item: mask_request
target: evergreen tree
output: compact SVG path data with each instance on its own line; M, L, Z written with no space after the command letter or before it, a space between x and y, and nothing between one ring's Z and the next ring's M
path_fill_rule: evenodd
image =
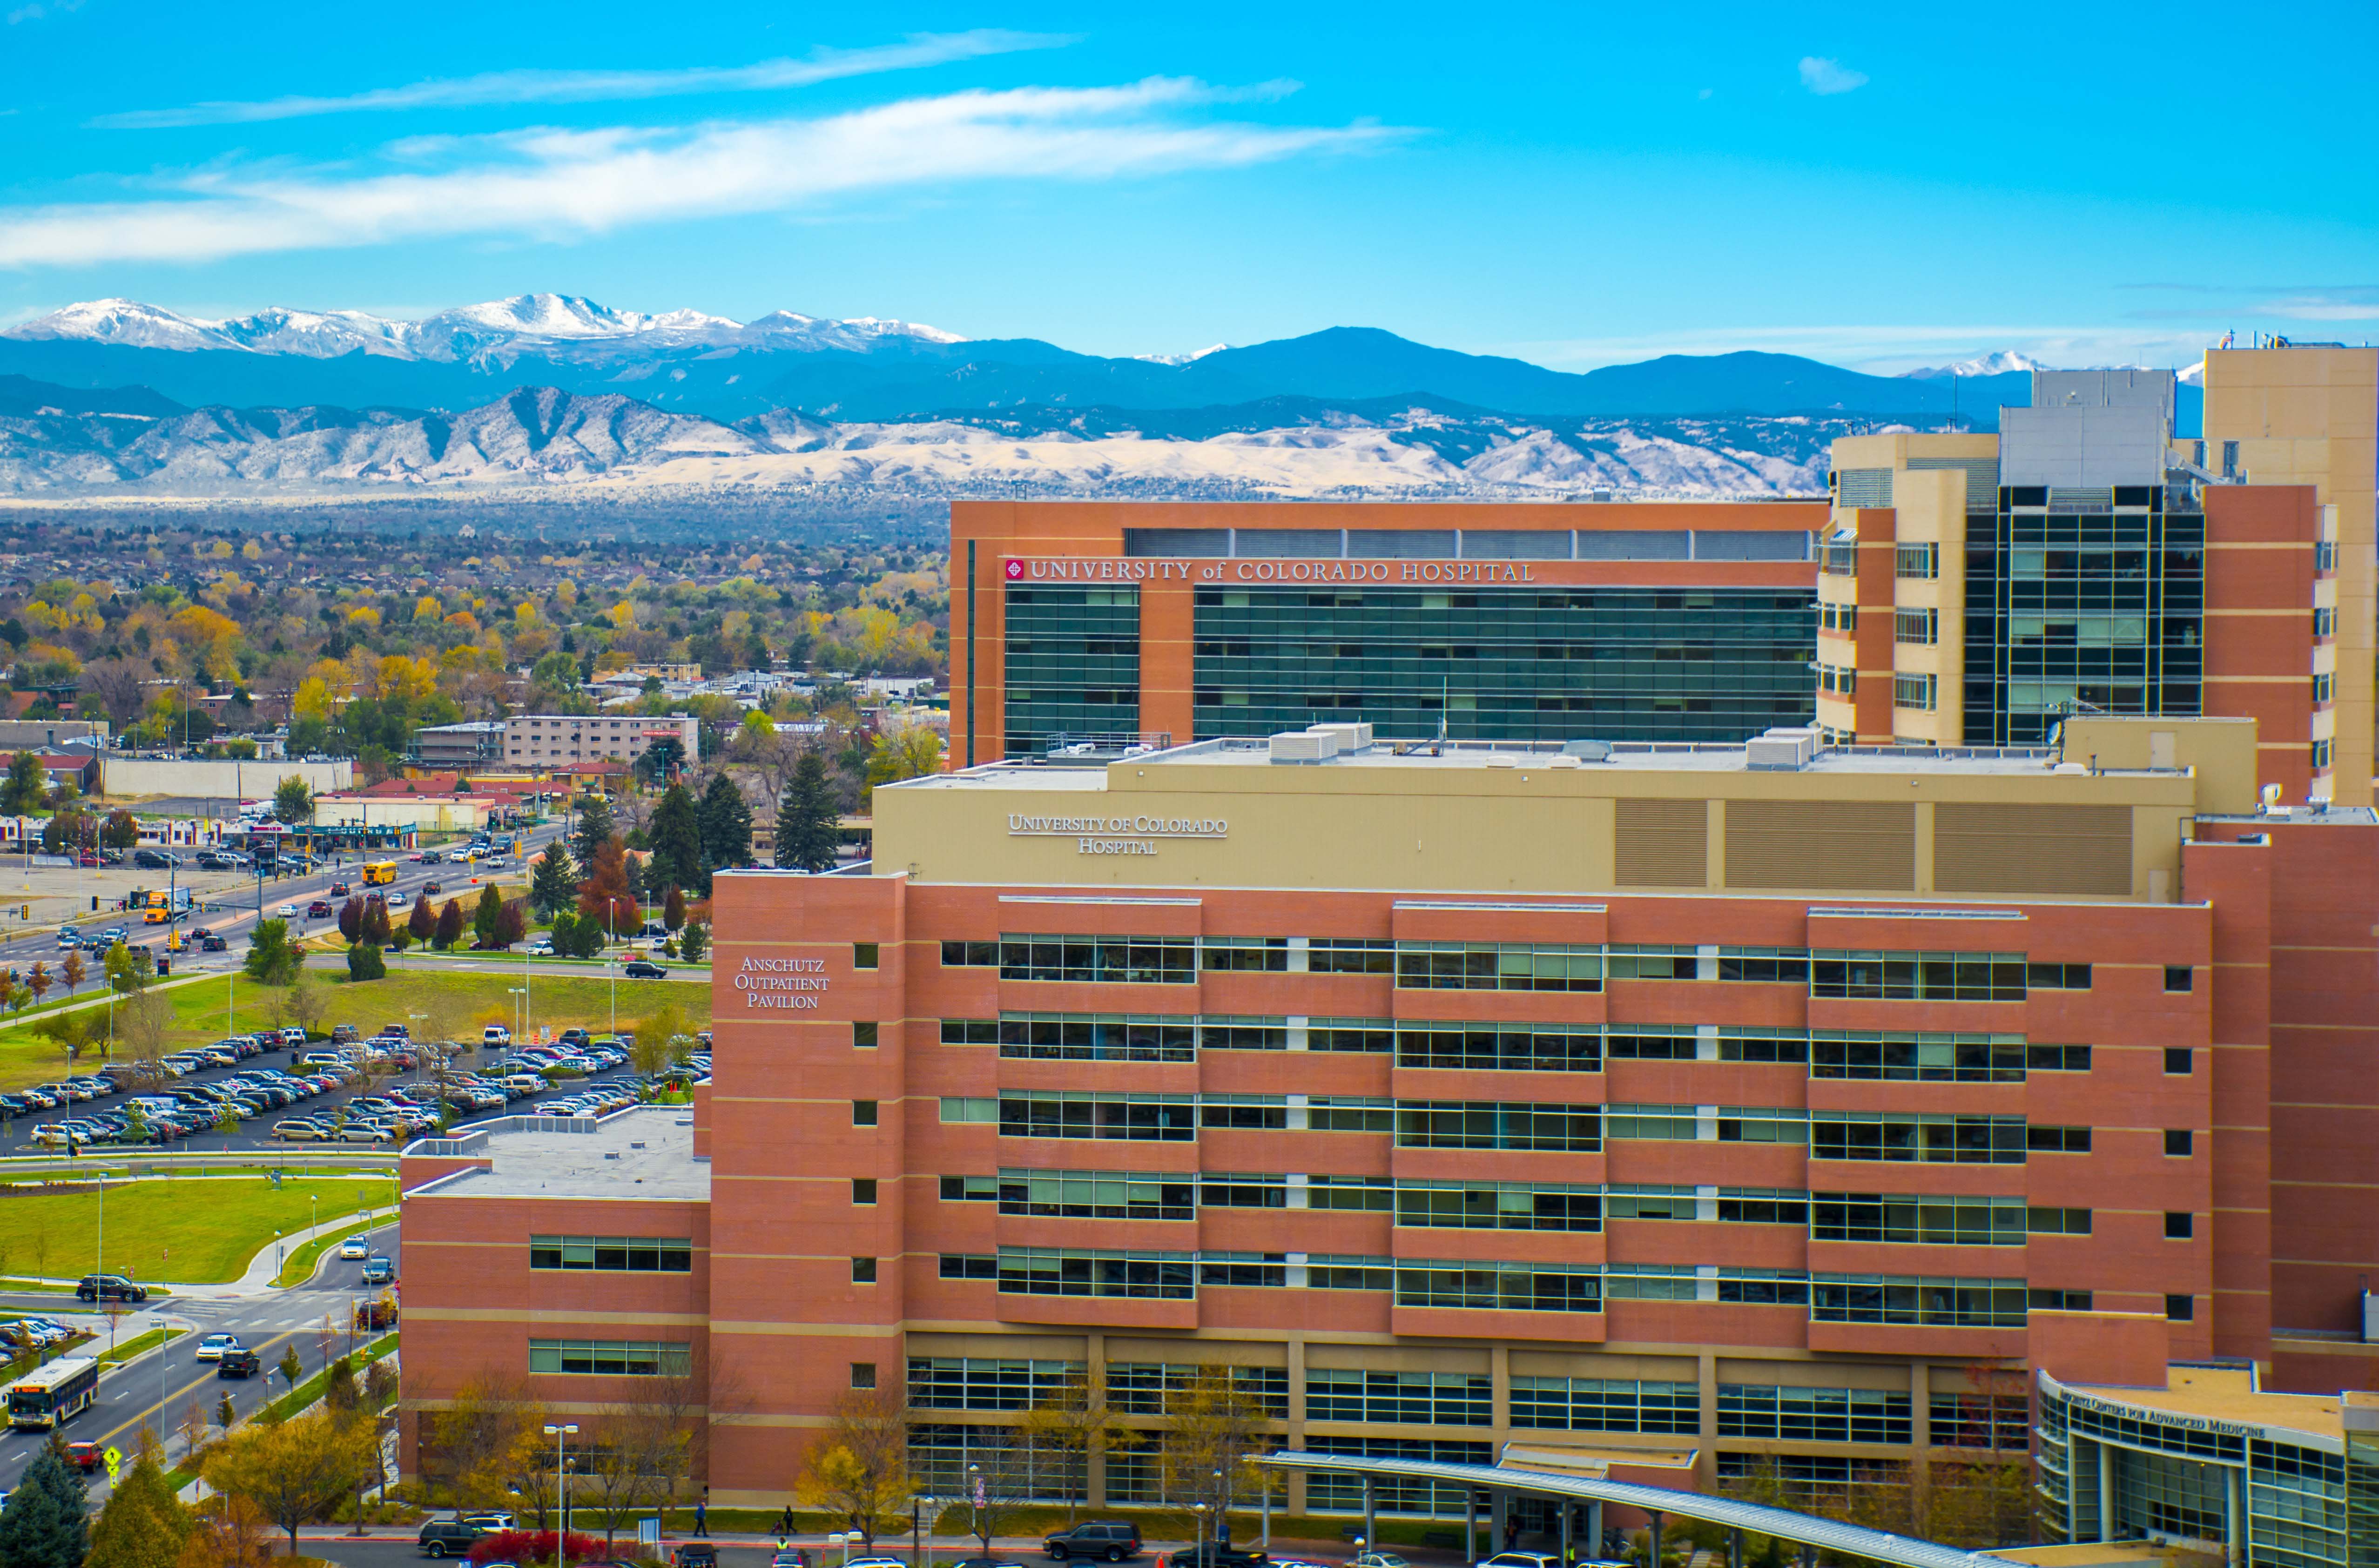
M0 814L23 816L35 814L42 811L47 791L46 774L37 754L28 751L16 753L10 762L5 780L0 780Z
M173 1496L164 1474L152 1455L144 1451L117 1484L91 1531L91 1550L84 1568L174 1568L193 1525L191 1514Z
M363 935L364 905L360 897L351 897L340 907L337 917L338 928L343 938L352 944L361 939Z
M706 890L707 885L699 813L692 793L681 783L670 783L651 816L651 861L646 872L648 885L677 886Z
M686 923L686 901L682 889L672 887L666 890L663 901L663 925L668 932L676 933Z
M366 901L361 923L363 941L377 946L386 946L392 932L388 911L384 900L376 897Z
M743 865L751 860L751 811L743 792L724 770L714 773L701 798L698 812L703 857L711 870Z
M67 1462L63 1440L54 1431L0 1511L0 1568L79 1568L89 1550L89 1505L81 1475Z
M437 912L426 893L418 893L407 919L407 930L416 943L427 943L436 935L438 924Z
M591 865L600 846L610 839L617 831L607 802L600 797L586 796L581 798L577 826L571 838L571 851L578 866Z
M823 754L814 750L802 754L779 807L776 844L776 863L780 867L820 872L834 869L839 834L839 806L828 779Z
M700 961L708 946L707 934L704 925L697 923L686 925L680 938L680 955L686 962Z
M359 982L385 979L386 968L381 947L368 943L357 943L348 947L347 963L351 981ZM0 1568L8 1568L5 1562L0 1562Z
M576 874L567 849L558 840L547 849L536 862L528 895L530 903L539 914L548 918L574 902Z
M293 983L302 964L303 955L290 940L287 923L280 919L261 921L256 927L249 950L242 964L247 976L266 984L285 985Z
M503 900L492 884L484 887L472 916L473 933L478 946L482 947L492 946L501 918Z
M457 897L449 899L439 914L434 933L435 946L441 950L450 950L461 938L465 923L465 919Z
M526 935L527 912L524 899L514 899L502 901L499 909L492 939L494 946L500 949L507 949L522 941Z

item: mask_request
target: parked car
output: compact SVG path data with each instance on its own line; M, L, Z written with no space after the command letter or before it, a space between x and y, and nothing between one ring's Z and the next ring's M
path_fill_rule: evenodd
M149 1297L148 1289L120 1275L111 1274L90 1274L83 1277L77 1287L77 1298L86 1301L116 1300L134 1303L144 1302Z
M178 859L169 851L146 848L135 849L132 854L132 863L136 868L150 869L168 869L178 865Z
M489 1025L484 1027L480 1043L483 1048L509 1048L512 1043L512 1035L508 1027L501 1025Z
M1048 1536L1043 1544L1045 1554L1054 1561L1063 1562L1072 1558L1090 1558L1113 1562L1140 1555L1143 1546L1138 1525L1126 1521L1091 1521Z
M465 1555L476 1542L505 1526L485 1522L487 1515L431 1519L422 1526L417 1538L417 1549L421 1555L435 1558Z
M224 1352L217 1360L217 1375L219 1379L244 1379L257 1376L261 1370L260 1356L252 1350L243 1348Z
M719 1568L719 1558L716 1545L706 1541L690 1541L678 1546L671 1558L675 1568Z

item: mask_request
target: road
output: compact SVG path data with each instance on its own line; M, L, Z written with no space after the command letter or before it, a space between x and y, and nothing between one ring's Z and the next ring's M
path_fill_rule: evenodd
M182 1444L170 1435L193 1403L211 1415L225 1392L244 1417L287 1390L275 1367L287 1348L296 1348L306 1377L351 1346L345 1328L354 1302L369 1294L360 1282L361 1261L332 1259L308 1285L225 1302L163 1297L151 1309L127 1315L116 1328L120 1338L131 1338L163 1321L190 1330L163 1347L103 1376L95 1405L66 1423L62 1435L70 1441L98 1441L131 1452L143 1424L153 1427L177 1457ZM196 1361L195 1349L206 1333L235 1333L265 1362L266 1373L246 1380L221 1380L212 1363ZM13 1489L47 1434L9 1430L0 1435L0 1490ZM0 1307L52 1314L74 1305L70 1297L26 1295L0 1297ZM401 1261L396 1224L392 1222L370 1234L374 1248ZM110 1489L104 1472L96 1472L90 1487L95 1509ZM326 1313L339 1327L334 1334L322 1331Z

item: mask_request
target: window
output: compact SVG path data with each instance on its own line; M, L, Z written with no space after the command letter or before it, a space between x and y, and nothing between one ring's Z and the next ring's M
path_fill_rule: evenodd
M1002 1248L997 1255L997 1278L1000 1293L1051 1296L1188 1299L1195 1298L1194 1259L1190 1253L1071 1250L1059 1248Z
M2031 989L2065 989L2086 990L2092 988L2091 964L2052 963L2033 962L2026 965L2026 983Z
M2168 993L2190 993L2193 986L2193 971L2191 966L2181 965L2168 965L2164 971L2164 990Z
M1810 1193L1809 1235L1817 1240L1971 1246L2019 1246L2024 1244L2026 1211L2021 1199L2008 1198L1817 1193Z
M878 1102L872 1100L853 1100L852 1104L852 1125L856 1127L873 1127L878 1125Z
M1594 1152L1601 1149L1600 1107L1592 1105L1410 1101L1395 1104L1395 1144L1411 1148L1497 1149L1556 1152Z
M1600 992L1602 988L1602 954L1599 947L1517 943L1399 942L1396 950L1396 984L1399 988L1569 992Z
M1919 711L1932 711L1936 706L1936 676L1929 674L1899 674L1894 677L1894 706L1899 708Z
M1939 1081L2023 1081L2027 1068L2027 1051L2021 1035L1932 1032L1899 1036L1818 1030L1810 1035L1808 1055L1812 1078Z
M1719 1436L1806 1441L1845 1441L1906 1443L1913 1441L1912 1401L1908 1393L1857 1389L1720 1384L1717 1405Z
M1909 1323L1951 1326L2023 1327L2027 1314L2027 1288L2020 1279L1954 1279L1815 1274L1811 1278L1811 1319L1817 1321Z
M999 963L999 944L992 941L945 941L940 944L940 958L943 967L991 967Z
M1531 1263L1466 1262L1400 1262L1395 1267L1396 1306L1547 1311L1598 1312L1601 1310L1601 1281L1594 1268Z
M2313 613L2313 634L2317 638L2329 638L2335 636L2336 610L2329 608L2316 608Z
M1129 1362L1110 1362L1107 1367L1106 1391L1109 1407L1120 1413L1154 1416L1164 1414L1166 1396L1188 1390L1202 1377L1215 1370L1227 1370L1233 1390L1254 1400L1272 1419L1286 1419L1289 1405L1286 1368L1235 1366L1224 1369L1195 1364Z
M947 1045L996 1044L999 1043L999 1019L943 1019L940 1022L940 1043Z
M871 1257L852 1257L851 1260L851 1279L853 1284L876 1284L877 1276L877 1259Z
M2311 742L2311 769L2315 772L2325 772L2333 768L2334 741L2324 739Z
M1002 1137L1179 1141L1194 1141L1197 1128L1197 1097L1185 1094L1134 1095L1081 1092L1011 1091L997 1102L999 1128Z
M1422 1228L1497 1229L1592 1233L1602 1228L1600 1194L1594 1187L1515 1182L1450 1182L1413 1179L1399 1182L1395 1190L1396 1225Z
M853 1205L875 1205L877 1201L877 1182L876 1178L853 1178L851 1185Z
M2021 1117L1902 1113L1828 1111L1811 1113L1809 1134L1811 1158L1901 1163L2023 1163L2026 1146L2025 1125Z
M1855 631L1857 607L1854 604L1821 601L1818 606L1820 629L1853 635Z
M999 1184L996 1178L988 1176L944 1176L939 1178L939 1198L945 1201L996 1200L999 1195Z
M1700 1428L1697 1383L1516 1375L1510 1380L1511 1424L1516 1428L1653 1433L1697 1433Z
M2090 1045L2033 1044L2025 1047L2027 1071L2061 1071L2086 1072L2091 1070L2092 1060Z
M1201 945L1202 968L1210 971L1284 972L1288 969L1288 942L1282 937L1206 937Z
M2092 1292L2085 1290L2069 1290L2034 1287L2027 1292L2030 1309L2040 1310L2087 1311L2092 1309Z
M2163 1053L2163 1070L2166 1075L2183 1076L2193 1073L2193 1049L2189 1047L2167 1047Z
M2227 479L2238 477L2240 442L2232 439L2222 441L2221 452L2222 465L2222 476Z
M2186 1157L2192 1155L2193 1149L2193 1132L2190 1129L2167 1129L2164 1134L2164 1153L2172 1157Z
M996 1025L1001 1055L1005 1058L1159 1062L1190 1062L1196 1059L1200 1021L1190 1017L1030 1014L1003 1014Z
M997 1276L996 1259L987 1255L945 1255L939 1257L939 1278L946 1280L996 1280Z
M1981 1449L2023 1450L2030 1445L2029 1401L2023 1393L1935 1391L1930 1395L1929 1434L1936 1446Z
M1894 617L1894 640L1898 644L1928 645L1938 644L1938 609L1897 609Z
M2092 1231L2092 1211L2086 1208L2033 1207L2026 1210L2025 1229L2032 1234L2089 1235Z
M879 967L879 945L875 943L854 943L853 947L853 966L855 970L874 970Z
M999 1120L999 1102L988 1097L945 1097L939 1099L939 1120L946 1124L988 1123ZM856 1109L854 1113L854 1125L873 1125L872 1102L861 1102L870 1107L870 1121L863 1124L858 1123Z
M1819 692L1842 696L1853 696L1855 693L1856 671L1854 668L1820 664L1817 669Z
M1316 1421L1428 1425L1486 1426L1491 1424L1491 1380L1484 1374L1383 1371L1348 1369L1310 1369L1307 1373L1307 1419Z
M1193 984L1196 981L1197 938L1186 936L1052 935L1004 935L998 946L998 971L1003 980L1081 983Z
M1595 1072L1601 1069L1601 1031L1590 1026L1462 1024L1405 1024L1395 1031L1397 1067L1482 1070Z
M854 1021L852 1025L854 1048L873 1048L878 1044L878 1024L875 1021Z
M2034 1126L2025 1128L2025 1150L2034 1152L2070 1153L2088 1153L2091 1150L2091 1128L2083 1127Z
M1862 999L1904 999L1947 1001L2022 1001L2026 995L2026 965L2021 955L1988 953L1899 952L1817 950L1809 955L1810 995L1814 997Z
M534 1374L549 1373L626 1376L687 1376L691 1369L690 1347L683 1343L555 1340L531 1338L529 1345L529 1371Z
M2315 706L2328 706L2334 699L2334 676L2327 673L2320 673L2312 677L2313 693L2312 699Z
M2192 1322L2194 1315L2194 1297L2185 1294L2168 1294L2165 1298L2165 1314L2168 1321L2179 1322Z
M2193 1214L2190 1212L2166 1212L2164 1217L2164 1235L2167 1239L2191 1239L2193 1236Z
M1364 938L1312 938L1309 944L1308 965L1310 972L1339 974L1391 974L1395 971L1396 946L1393 941Z
M850 1364L850 1387L855 1391L873 1391L876 1386L876 1364L872 1362L855 1362Z
M1182 1221L1193 1219L1199 1192L1194 1177L1185 1174L1010 1169L1002 1171L997 1180L998 1212L1012 1215Z
M910 1357L906 1363L907 1404L912 1409L983 1411L1023 1410L1063 1392L1069 1379L1081 1377L1085 1368L1082 1362L1054 1359L1038 1360L950 1357Z
M1938 545L1934 543L1897 544L1894 554L1895 576L1900 579L1933 579L1938 577Z
M535 1270L656 1272L688 1272L691 1269L691 1241L686 1238L570 1236L532 1236L530 1239L530 1267Z

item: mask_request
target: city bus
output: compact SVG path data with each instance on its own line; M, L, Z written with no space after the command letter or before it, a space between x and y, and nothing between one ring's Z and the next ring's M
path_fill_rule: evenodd
M367 862L363 872L363 881L366 886L380 886L392 884L396 877L398 869L396 862L392 861Z
M31 1370L8 1386L8 1410L10 1424L18 1429L45 1429L59 1426L94 1403L101 1365L96 1358L68 1357L56 1359Z

